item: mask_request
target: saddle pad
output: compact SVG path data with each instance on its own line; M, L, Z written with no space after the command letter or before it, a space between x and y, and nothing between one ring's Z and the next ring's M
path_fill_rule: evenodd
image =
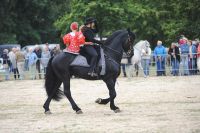
M69 65L72 66L77 66L86 67L90 67L90 66L87 61L86 57L85 57L81 55L77 55L73 62ZM106 69L105 58L103 49L101 47L100 51L101 55L100 54L101 57L98 63L98 66L102 68L100 74L101 75L105 75L106 71Z
M76 56L76 57L72 63L71 62L70 66L79 66L86 67L90 67L90 66L87 62L87 60L84 56L80 55Z

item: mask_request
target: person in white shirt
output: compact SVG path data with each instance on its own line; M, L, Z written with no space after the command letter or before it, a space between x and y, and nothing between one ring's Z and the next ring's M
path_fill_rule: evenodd
M142 65L145 76L149 76L149 70L151 55L151 49L149 46L143 49L142 50L142 56L141 54L142 58Z

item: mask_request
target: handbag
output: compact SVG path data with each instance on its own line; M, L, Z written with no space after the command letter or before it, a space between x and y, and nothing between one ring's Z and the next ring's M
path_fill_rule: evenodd
M121 64L128 64L128 59L127 58L123 58L121 61Z

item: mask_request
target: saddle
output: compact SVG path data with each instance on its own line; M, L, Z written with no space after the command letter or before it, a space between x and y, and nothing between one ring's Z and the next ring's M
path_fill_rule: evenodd
M79 53L70 65L71 66L87 67L89 68L90 66L89 64L90 60L85 53L80 52L80 55ZM97 68L98 67L100 67L101 68L100 75L105 75L106 71L105 56L104 51L100 46L100 49L96 49L98 54ZM63 51L66 52L68 51Z

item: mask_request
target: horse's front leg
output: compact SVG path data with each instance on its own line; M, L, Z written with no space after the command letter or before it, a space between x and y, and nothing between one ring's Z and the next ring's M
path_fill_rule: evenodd
M115 106L114 100L116 96L115 85L115 81L117 80L110 79L109 80L105 80L105 82L109 91L110 100L109 98L110 102L110 106L111 110L112 110L116 113L121 111L120 110L117 106Z

